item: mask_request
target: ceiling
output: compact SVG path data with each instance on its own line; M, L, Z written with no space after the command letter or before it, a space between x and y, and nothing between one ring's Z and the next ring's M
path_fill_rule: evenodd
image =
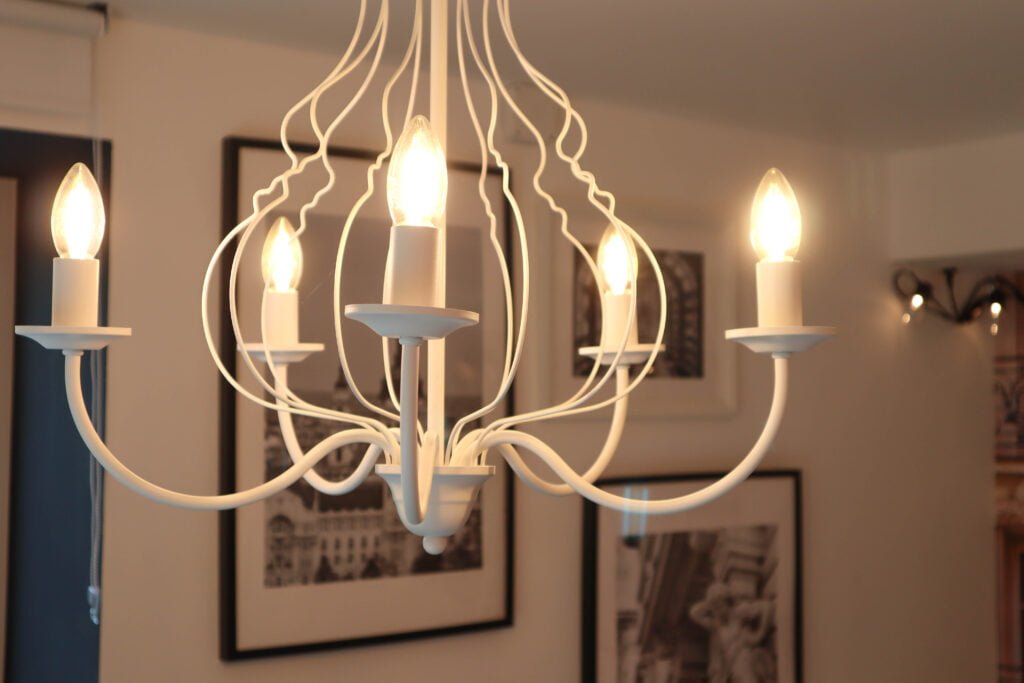
M1024 128L1024 1L1015 0L520 0L512 3L513 21L521 44L533 62L573 93L628 101L676 113L842 143L887 149L932 144ZM303 47L337 52L348 39L357 4L348 0L110 0L114 14ZM408 15L411 2L397 0L392 10Z

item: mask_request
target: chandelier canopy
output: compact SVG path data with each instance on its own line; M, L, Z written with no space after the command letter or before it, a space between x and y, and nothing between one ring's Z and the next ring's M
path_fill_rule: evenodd
M601 505L638 514L680 512L710 502L742 482L762 460L779 428L786 400L788 358L835 334L833 328L803 326L797 253L801 230L800 205L783 173L769 169L756 192L751 212L751 240L757 254L758 327L727 331L726 337L774 359L775 383L772 405L760 438L732 471L704 489L670 500L633 500L613 495L594 485L615 454L624 429L629 397L649 372L661 348L667 320L665 284L655 255L639 233L619 217L615 199L581 163L589 139L586 124L562 88L531 64L521 51L511 24L510 0L454 0L454 23L449 18L449 0L429 0L429 117L422 115L417 98L426 25L423 0L412 3L413 21L399 64L386 74L381 58L392 35L390 2L381 0L374 17L363 0L350 42L334 69L284 115L279 138L291 164L252 197L252 212L217 245L205 276L201 304L204 332L215 365L237 393L277 415L292 465L274 478L250 489L224 495L191 495L168 490L137 476L110 451L91 423L82 395L81 356L131 334L128 328L98 327L98 261L94 258L104 233L104 209L96 183L86 166L76 163L61 185L54 203L52 229L59 257L54 259L52 325L16 327L16 332L64 354L67 398L75 424L94 457L120 482L153 500L186 508L216 510L239 507L272 496L302 479L324 494L345 495L375 473L387 482L403 523L432 554L443 552L448 538L464 524L480 488L494 473L497 455L531 488L553 495L579 494ZM511 389L522 362L530 321L531 259L522 210L525 192L511 190L509 163L496 135L498 121L506 116L525 128L539 155L536 166L520 171L531 179L529 190L557 219L557 236L569 242L592 272L602 297L600 343L577 351L595 362L574 394L550 406L496 419L492 415ZM454 30L459 87L472 129L479 152L479 198L489 222L490 244L504 293L506 342L498 391L466 415L445 416L445 337L479 321L479 313L446 307L445 222L449 31ZM341 369L354 395L372 416L339 411L307 401L288 385L289 366L325 349L323 345L298 339L298 294L303 270L301 242L308 216L336 182L327 154L332 137L373 84L381 88L380 119L386 143L366 169L366 186L350 210L339 236L333 287L334 330ZM377 190L385 162L388 166L385 188L392 219L381 301L341 306L341 280L349 235L359 211ZM576 472L551 446L522 428L538 422L574 416L613 407L606 443L583 473ZM364 324L381 336L390 405L372 403L353 380L345 343L346 319ZM573 233L574 219L542 181L548 164L563 164L607 226L595 260ZM267 231L260 257L264 282L258 340L242 338L237 302L238 268L257 231ZM255 392L225 368L210 325L211 283L218 266L226 267L230 319L243 369L259 387ZM520 104L496 58L496 46L511 57L512 67L561 112L563 123L553 139L545 136ZM652 268L660 310L654 339L638 338L637 277L640 258ZM483 183L489 164L500 168L504 195L514 220L514 242L506 248L497 237L497 221ZM327 181L303 203L296 225L281 216L267 229L273 211L291 197L291 180L311 172L326 172ZM353 443L367 446L353 473L340 480L327 480L312 469L327 455ZM339 423L339 430L304 452L292 421L298 415ZM316 137L316 152L300 157L289 143L289 126L302 112ZM329 115L322 111L321 98L342 83L354 83L351 99ZM427 346L426 416L419 416L420 355ZM389 339L402 347L398 387L390 373ZM539 474L523 455L534 456L555 476L553 480Z

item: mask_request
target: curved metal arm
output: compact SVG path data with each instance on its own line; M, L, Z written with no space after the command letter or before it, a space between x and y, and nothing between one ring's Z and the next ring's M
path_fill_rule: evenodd
M615 403L610 428L604 444L599 454L587 470L580 476L582 480L592 483L602 475L614 456L620 443L627 415L629 398L627 394ZM497 447L512 469L526 484L539 491L550 495L563 496L574 493L573 488L566 483L552 483L539 476L530 468L512 445L503 443ZM629 382L629 366L621 366L616 369L616 393L623 393ZM466 464L461 462L456 464Z
M508 449L517 446L528 450L536 455L576 492L597 504L623 512L643 514L666 514L684 511L712 502L741 483L754 471L766 454L777 433L783 416L787 393L787 358L776 356L774 360L775 372L775 385L772 404L767 420L760 436L746 457L729 473L717 481L698 491L679 497L661 500L637 500L620 497L599 489L576 473L546 443L531 435L519 432L500 432L486 437L481 445L485 448L498 448L507 459ZM509 459L509 464L515 469L516 465Z
M328 480L311 469L303 475L303 479L316 490L327 495L342 495L350 492L363 483L370 470L361 478L355 478L354 474L340 481ZM286 450L292 461L297 464L305 455L295 431L293 415L288 410L277 411L279 425ZM375 463L384 449L375 444L369 444L361 462L369 461ZM285 393L287 381L287 365L281 365L277 370L277 387L279 392ZM324 441L334 439L338 434L327 437ZM282 406L287 405L279 399L278 404Z
M134 491L152 500L178 507L199 510L222 510L236 508L257 502L280 492L292 485L329 453L347 444L365 442L383 449L387 446L381 434L370 430L347 430L326 439L312 449L291 467L269 481L244 491L223 495L195 495L179 493L154 484L136 474L116 458L97 433L88 414L83 397L81 378L81 352L66 352L65 365L65 379L67 399L72 416L80 435L95 458L115 479ZM362 482L372 470L376 457L365 457L347 481Z

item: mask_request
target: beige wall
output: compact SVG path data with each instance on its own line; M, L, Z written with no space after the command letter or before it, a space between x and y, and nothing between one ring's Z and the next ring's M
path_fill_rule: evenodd
M742 226L751 193L766 166L782 166L800 194L808 227L803 252L807 319L841 326L840 338L794 363L790 411L767 467L798 467L805 472L805 680L833 683L959 683L992 679L995 663L991 480L990 348L982 334L930 321L904 329L890 293L885 189L880 158L593 102L582 105L594 135L589 164L625 204L678 208L682 220L697 217L731 231L736 251L740 321L754 321L753 264ZM113 139L111 320L135 328L135 337L111 351L108 431L114 449L137 471L172 488L213 493L217 468L217 378L202 342L198 308L201 275L219 232L220 139L227 134L272 135L282 111L330 65L329 57L117 20L99 50L101 129ZM406 644L227 665L217 659L217 517L156 506L113 484L108 488L101 677L107 683L338 681L578 681L581 505L577 499L551 500L520 488L517 504L516 623L512 629ZM739 365L740 410L734 418L691 422L631 422L613 474L674 472L727 468L754 439L768 406L770 365L744 352ZM532 355L521 389L526 400L539 396L548 320L538 311ZM595 432L585 423L545 429L544 436L580 455L599 446ZM362 116L344 131L338 142L364 146L370 119ZM539 293L551 267L538 249Z

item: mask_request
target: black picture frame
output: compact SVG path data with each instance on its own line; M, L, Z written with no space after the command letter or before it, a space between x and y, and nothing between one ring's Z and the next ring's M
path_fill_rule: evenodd
M235 510L222 511L219 518L219 582L220 658L225 661L244 660L395 643L510 627L514 622L515 517L514 478L506 475L505 505L505 587L504 616L493 620L392 634L253 649L239 649L237 637L237 552L236 541L237 519ZM239 136L227 136L222 141L221 237L227 235L238 223L239 172L242 152L246 149L281 151L281 143L276 140ZM223 493L236 491L236 391L221 377L219 397L219 490ZM236 341L233 334L228 311L228 268L221 268L221 319L220 354L226 368L231 374L236 371ZM340 146L329 146L328 155L368 161L375 160L379 152ZM504 220L501 225L507 246L512 243L511 208L506 200L503 207ZM479 163L448 160L448 168L452 170L480 172ZM314 145L292 143L291 148L298 154L311 154L317 149ZM514 386L505 398L507 414L514 413ZM487 166L487 175L500 176L502 172L497 166ZM514 273L511 252L507 249L506 258L510 273ZM224 257L228 260L233 252L229 249Z
M597 548L599 507L588 499L584 504L583 522L581 640L581 682L592 683L597 680L598 581ZM795 469L774 469L753 472L750 479L789 478L793 483L794 571L794 674L796 683L803 683L803 589L802 472ZM645 484L672 483L722 478L726 472L696 472L680 474L620 477L601 480L595 483L600 487Z

